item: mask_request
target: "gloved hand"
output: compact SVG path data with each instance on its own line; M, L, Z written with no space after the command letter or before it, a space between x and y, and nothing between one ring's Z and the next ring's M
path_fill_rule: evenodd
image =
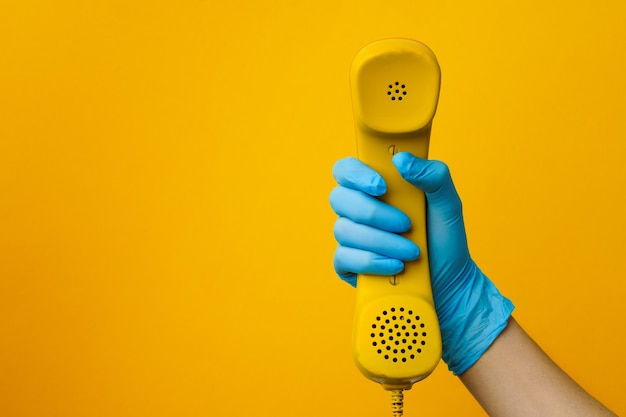
M402 177L425 192L427 203L427 229L430 269L434 300L442 334L443 358L455 375L461 375L477 361L506 326L514 307L510 301L501 295L491 281L480 270L471 258L468 249L460 199L454 186L447 166L443 162L423 160L408 153L397 153L392 160ZM399 210L376 199L387 191L385 181L379 174L354 158L344 158L334 165L333 174L339 185L330 194L331 207L339 215L333 231L339 244L335 252L334 265L338 276L355 287L357 274L394 275L403 270L404 262L416 259L419 255L419 248L412 242L398 234L407 231L411 220Z

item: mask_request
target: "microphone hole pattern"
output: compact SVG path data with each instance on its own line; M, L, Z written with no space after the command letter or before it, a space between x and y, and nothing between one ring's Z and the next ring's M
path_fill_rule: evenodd
M385 360L389 360L395 363L405 363L416 359L422 352L426 345L426 340L427 336L426 325L417 313L410 309L393 307L382 311L380 315L376 316L375 321L371 326L371 331L370 335L372 342L372 346Z
M388 85L388 89L387 94L391 99L393 101L402 101L405 96L407 95L406 86L405 84L401 84L399 81L395 81L395 82Z

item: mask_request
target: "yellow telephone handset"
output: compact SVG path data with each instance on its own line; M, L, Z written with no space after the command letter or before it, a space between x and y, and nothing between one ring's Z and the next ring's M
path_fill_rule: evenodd
M387 183L387 192L381 199L405 212L412 221L411 229L403 235L420 246L421 254L417 261L406 262L404 272L388 279L380 276L359 275L357 282L353 345L353 354L357 366L366 377L381 384L385 389L393 391L400 410L395 415L401 415L402 390L409 389L414 383L427 377L436 368L441 356L441 338L433 300L428 263L425 199L424 194L401 177L391 161L394 153L406 151L422 158L427 158L432 120L437 106L441 76L437 59L431 50L421 43L407 39L387 39L371 43L358 52L351 67L351 87L356 128L357 154L360 160L381 174Z

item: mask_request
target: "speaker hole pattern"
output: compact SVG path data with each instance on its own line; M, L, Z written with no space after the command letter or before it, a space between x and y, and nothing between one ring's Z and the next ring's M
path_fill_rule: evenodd
M394 101L402 101L405 96L407 95L406 86L405 84L402 84L398 81L395 82L388 85L388 90L387 95L390 96L391 100Z
M411 310L403 307L397 308L394 307L383 311L376 318L375 322L371 326L371 333L372 345L376 352L386 360L394 362L405 363L415 359L423 350L426 343L427 332L425 323L421 321L420 315Z

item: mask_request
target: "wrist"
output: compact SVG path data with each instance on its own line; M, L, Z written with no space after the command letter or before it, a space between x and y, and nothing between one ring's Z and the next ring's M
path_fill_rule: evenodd
M512 313L514 306L511 301L502 295L485 274L471 260L465 273L462 285L458 285L456 291L448 293L448 297L443 301L441 296L435 299L440 323L443 347L443 359L455 376L462 374L476 362L505 328Z

